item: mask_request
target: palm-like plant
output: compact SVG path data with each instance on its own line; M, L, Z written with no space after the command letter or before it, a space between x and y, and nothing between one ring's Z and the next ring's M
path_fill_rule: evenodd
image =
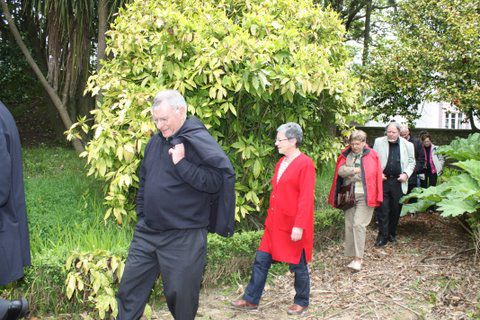
M105 34L109 19L112 19L114 13L129 0L22 0L22 6L25 16L30 17L35 23L38 29L37 35L40 39L40 43L46 43L46 57L36 57L36 59L45 59L46 63L41 63L47 66L46 83L42 80L43 75L40 71L34 58L29 55L19 34L15 37L30 64L41 81L60 115L67 130L79 115L85 115L93 106L92 99L83 95L85 84L88 76L104 57L105 45ZM6 17L11 15L9 14L6 0L1 0L2 7ZM82 146L77 143L76 148L79 152ZM13 24L14 19L10 19L9 24Z

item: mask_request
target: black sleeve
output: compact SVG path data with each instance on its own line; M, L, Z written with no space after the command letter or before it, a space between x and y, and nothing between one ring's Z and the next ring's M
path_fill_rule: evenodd
M147 175L146 168L146 160L149 148L152 140L150 140L145 149L144 156L144 157L141 164L139 172L139 188L137 192L136 203L136 212L138 217L144 217L144 188L146 173Z
M418 173L422 173L425 165L425 160L426 162L425 156L421 142L418 140L417 139L415 145L414 143L415 149L415 155L416 161L415 172Z
M0 131L0 169L1 167L0 174L0 207L4 206L7 202L9 198L10 194L11 184L11 158L7 148L6 140L4 135Z
M175 165L177 171L183 180L194 188L200 191L210 193L215 193L219 191L221 187L222 183L222 176L220 170L206 165L198 165L188 161L185 157Z

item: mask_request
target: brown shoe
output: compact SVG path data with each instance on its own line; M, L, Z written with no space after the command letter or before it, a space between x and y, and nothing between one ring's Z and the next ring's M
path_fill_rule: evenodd
M300 315L307 310L308 306L303 307L299 305L295 304L294 304L288 308L287 313L287 314L292 315Z
M239 310L253 310L258 308L258 305L256 304L251 303L243 299L239 299L231 302L231 306Z

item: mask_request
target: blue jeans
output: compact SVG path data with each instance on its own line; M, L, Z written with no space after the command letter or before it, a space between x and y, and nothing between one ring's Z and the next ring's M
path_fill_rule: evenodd
M269 254L261 251L257 251L252 270L251 278L243 296L243 299L251 303L258 305L264 289L269 269L272 263L272 256ZM306 262L305 253L303 250L299 264L289 264L289 270L295 274L294 286L296 293L294 299L294 303L303 307L309 306L310 282L308 268Z

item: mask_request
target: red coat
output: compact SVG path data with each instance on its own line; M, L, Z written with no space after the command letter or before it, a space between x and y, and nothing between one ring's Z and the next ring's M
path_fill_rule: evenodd
M364 146L363 155L361 159L361 169L363 173L363 184L367 205L371 207L376 207L380 206L383 199L383 172L378 155L374 150L367 146ZM334 207L336 207L335 201L339 189L343 182L343 178L338 176L338 171L340 167L346 163L346 158L351 149L348 147L343 150L337 160L335 171L328 202Z
M307 262L311 260L313 243L314 207L315 173L315 168L312 160L307 156L302 153L292 161L282 175L277 184L277 176L280 165L284 158L283 156L276 166L274 175L272 179L272 187L267 218L265 222L265 230L259 248L260 251L266 252L272 255L273 260L295 264L299 263L303 249L305 250ZM290 239L293 226L303 229L302 239L298 241L294 242Z

